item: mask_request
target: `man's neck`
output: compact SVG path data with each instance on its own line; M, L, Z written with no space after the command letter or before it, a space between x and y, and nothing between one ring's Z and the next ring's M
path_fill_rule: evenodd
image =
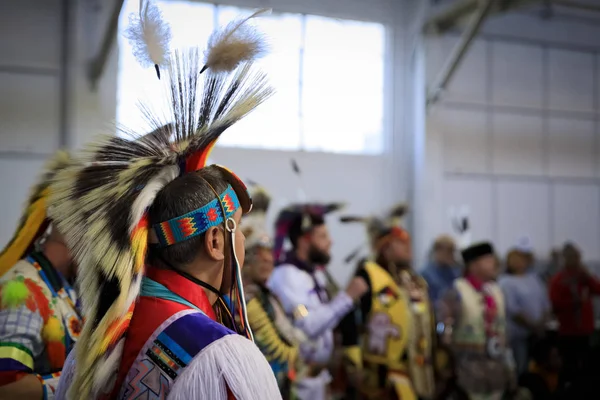
M219 292L223 277L223 268L212 264L208 265L199 262L192 265L188 265L183 271L201 282L202 282L211 286ZM216 293L211 290L204 287L201 287L204 291L211 305L212 305L217 301L218 297L217 293Z
M299 250L295 250L294 254L297 260L300 261L307 266L311 270L315 268L316 266L310 259L309 255L308 257L308 252L304 252Z
M41 252L55 270L60 273L63 277L69 281L73 279L71 265L67 263L63 262L63 258L57 256L52 250L45 249Z
M294 254L295 256L298 260L310 265L311 264L309 260L308 253L298 249L294 251Z

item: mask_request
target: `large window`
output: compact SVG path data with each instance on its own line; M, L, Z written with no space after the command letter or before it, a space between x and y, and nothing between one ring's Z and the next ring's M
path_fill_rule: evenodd
M275 13L258 19L254 22L269 39L270 54L258 62L276 91L275 95L255 111L225 133L219 143L223 146L372 154L381 153L383 148L383 110L384 28L381 24L334 19L300 14ZM215 26L223 26L233 19L250 14L253 10L186 1L163 1L158 3L171 26L174 46L204 45ZM160 98L163 90L151 69L143 69L138 65L124 36L119 34L119 72L117 122L129 128L144 131L146 127L137 108L137 100L141 97ZM130 0L125 2L120 24L120 33L125 29L130 12L137 12L138 1Z

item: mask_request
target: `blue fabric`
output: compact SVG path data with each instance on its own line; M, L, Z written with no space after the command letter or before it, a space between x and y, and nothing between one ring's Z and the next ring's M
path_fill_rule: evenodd
M145 276L142 279L142 284L140 294L142 296L159 298L162 299L176 302L189 307L204 314L202 310L201 310L193 304L174 293L167 288L163 285Z
M434 262L431 262L423 269L422 276L428 284L429 296L434 305L441 298L446 291L452 288L454 280L461 276L459 268L455 267L442 266Z
M528 329L514 321L514 317L518 314L522 314L533 322L540 322L546 313L550 311L550 303L547 289L535 272L530 272L523 275L504 275L499 280L499 284L503 291L505 297L508 333L509 338L526 338L530 333Z
M158 335L157 339L162 343L177 357L186 365L190 363L193 357L163 331Z
M189 314L180 318L165 329L160 335L166 335L171 341L168 343L177 343L179 351L184 351L192 358L204 348L227 335L236 334L236 333L222 325L214 321L204 314ZM176 350L171 347L170 350Z
M214 321L206 315L200 312L183 315L174 321L161 332L154 341L151 348L146 353L147 357L161 370L174 381L187 366L191 363L195 356L212 343L230 334L236 333Z

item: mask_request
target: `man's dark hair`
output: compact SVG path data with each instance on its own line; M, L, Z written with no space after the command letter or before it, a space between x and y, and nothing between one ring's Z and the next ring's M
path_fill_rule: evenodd
M288 237L294 248L296 248L299 238L313 229L318 226L325 224L324 216L316 214L303 214L305 215L298 214L292 221L288 233ZM306 216L310 219L310 229L303 228L303 221Z
M216 198L216 196L211 187L220 195L226 189L228 184L223 175L222 171L216 168L207 167L196 172L185 174L166 185L157 195L149 211L149 220L150 226L178 217L204 206ZM180 267L192 262L202 248L205 235L201 234L188 240L162 248L150 248L148 262L154 264L163 259L174 267Z

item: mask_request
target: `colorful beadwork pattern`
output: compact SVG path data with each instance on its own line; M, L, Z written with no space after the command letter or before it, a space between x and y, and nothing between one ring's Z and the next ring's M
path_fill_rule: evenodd
M222 208L225 212L225 219L231 217L240 206L239 199L230 184L227 188L219 197L221 205L216 198L206 205L198 209L179 217L154 225L153 228L157 235L161 247L166 247L192 238L206 232L209 228L223 224L224 220L222 210Z

